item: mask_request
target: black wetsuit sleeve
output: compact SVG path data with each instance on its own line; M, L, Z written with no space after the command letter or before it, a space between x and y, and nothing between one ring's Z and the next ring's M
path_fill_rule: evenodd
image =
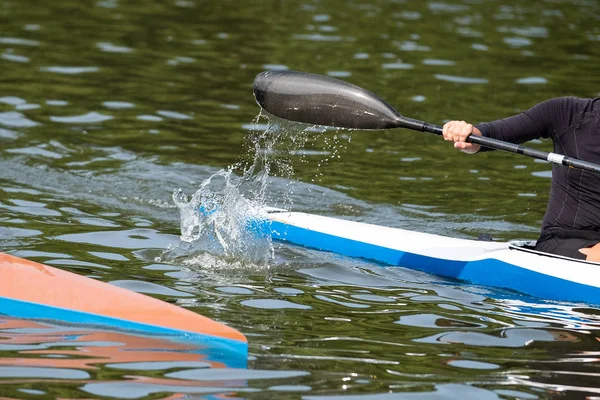
M488 137L508 142L520 144L538 138L547 138L556 133L558 126L565 123L565 117L573 114L569 108L573 106L570 97L561 97L545 101L534 106L528 110L516 115L495 121L475 125L482 133L482 135ZM491 151L492 149L482 147L480 151Z

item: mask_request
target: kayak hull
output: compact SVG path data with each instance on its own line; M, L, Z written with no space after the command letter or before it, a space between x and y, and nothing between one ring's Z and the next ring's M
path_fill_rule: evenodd
M600 304L600 264L557 256L525 249L516 242L494 242L455 238L322 216L276 209L268 209L272 238L294 244L344 255L372 260L390 266L400 266L473 283L479 285L508 289L549 300Z
M91 325L154 335L167 335L210 344L243 357L247 356L247 340L241 333L232 328L191 311L136 292L131 291L93 279L6 254L0 252L0 314L21 318L45 319L69 323Z

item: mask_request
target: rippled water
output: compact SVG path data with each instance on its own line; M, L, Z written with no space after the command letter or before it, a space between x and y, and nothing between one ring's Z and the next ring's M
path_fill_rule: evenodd
M595 1L340 1L232 2L99 0L95 2L7 0L0 3L0 250L164 299L237 328L249 338L248 367L212 364L189 344L91 328L0 318L0 394L7 398L151 398L184 395L233 398L378 399L430 398L517 399L576 398L600 396L598 374L600 310L592 306L547 303L540 299L464 284L401 268L391 268L276 243L270 261L250 262L201 247L173 253L180 242L180 212L172 197L177 188L191 197L206 179L232 165L237 178L256 156L253 133L265 127L251 93L253 77L261 70L291 68L342 78L375 92L407 116L439 124L450 118L478 121L504 117L555 95L600 96L600 6ZM295 142L294 127L283 127L289 134L275 149L263 200L275 206L460 237L489 233L496 238L535 238L547 200L550 166L526 158L497 152L470 157L456 152L436 136L407 131L367 132L312 132ZM537 142L532 146L549 150L549 143Z

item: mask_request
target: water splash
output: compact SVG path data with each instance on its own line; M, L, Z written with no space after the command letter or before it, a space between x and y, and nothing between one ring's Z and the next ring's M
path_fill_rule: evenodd
M182 189L177 189L173 195L173 199L180 212L181 241L190 246L185 246L186 250L217 252L234 259L245 259L252 262L267 262L272 256L273 249L268 229L267 216L262 197L250 197L242 193L243 178L237 178L231 169L220 171L204 181L197 192L188 200Z
M269 118L269 125L258 124L261 114L253 122L254 129L250 130L245 139L246 152L241 161L214 174L202 182L199 189L189 198L182 189L177 189L173 194L173 200L180 212L181 243L174 248L167 250L160 258L164 260L182 259L182 263L197 258L197 254L206 252L223 256L236 266L240 260L250 263L266 265L274 256L274 250L271 238L266 205L290 206L292 201L290 195L294 191L292 178L294 171L290 156L299 148L304 147L309 140L326 130ZM290 179L285 193L281 193L275 198L267 191L273 175Z

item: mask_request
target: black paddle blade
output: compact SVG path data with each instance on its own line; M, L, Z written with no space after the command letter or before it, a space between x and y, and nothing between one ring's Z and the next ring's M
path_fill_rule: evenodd
M254 95L258 104L268 113L283 119L310 124L352 129L370 130L395 128L403 125L401 115L388 104L371 92L343 81L319 75L289 71L267 71L259 74L254 80Z

